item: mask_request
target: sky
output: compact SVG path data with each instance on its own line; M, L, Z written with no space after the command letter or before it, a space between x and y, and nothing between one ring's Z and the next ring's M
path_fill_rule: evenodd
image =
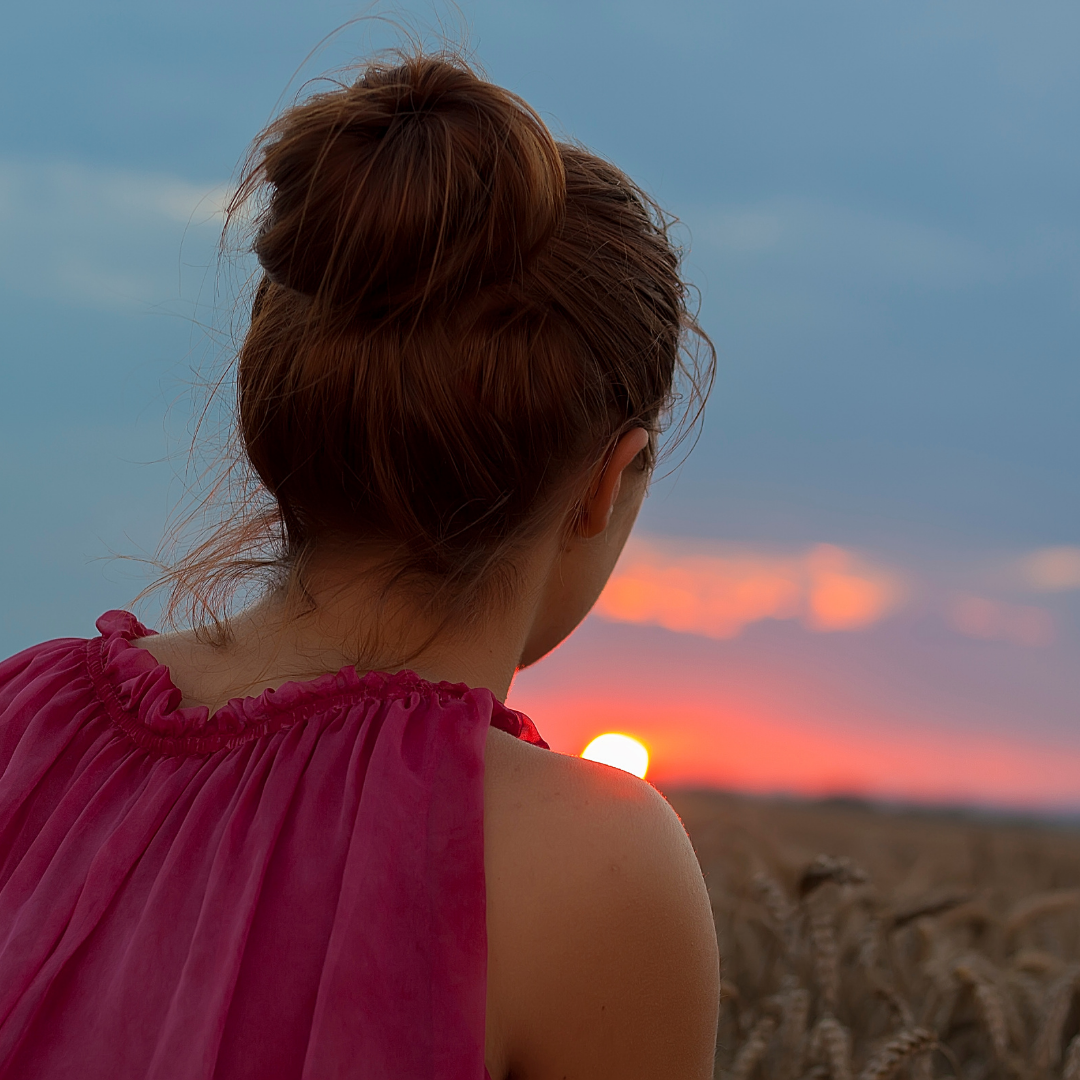
M678 233L719 358L717 382L694 453L660 471L632 541L594 615L551 657L517 677L509 702L530 712L555 749L576 753L601 731L626 731L647 743L657 784L1060 810L1080 810L1080 364L1079 7L1049 0L720 0L504 2L366 9L339 1L50 2L7 11L0 46L0 201L0 508L0 653L63 634L89 635L100 611L129 604L149 575L146 562L190 485L191 389L227 361L234 265L215 261L220 205L250 137L314 75L394 39L389 24L371 19L344 30L310 58L309 51L346 20L374 10L463 33L490 77L527 98L554 129L615 160L681 220Z

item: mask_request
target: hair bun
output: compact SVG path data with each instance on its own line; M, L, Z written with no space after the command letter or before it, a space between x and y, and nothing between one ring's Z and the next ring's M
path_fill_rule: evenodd
M406 57L396 66L369 65L354 84L313 97L285 112L265 133L256 150L261 156L242 199L262 180L271 186L270 196L255 245L257 256L272 282L368 314L382 314L450 301L484 284L512 276L556 228L565 204L565 179L560 150L540 118L514 94L478 78L464 62L446 57Z

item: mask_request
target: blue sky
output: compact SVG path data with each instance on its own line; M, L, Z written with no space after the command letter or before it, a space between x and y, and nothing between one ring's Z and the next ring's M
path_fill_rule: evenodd
M1015 570L1038 549L1080 545L1080 364L1080 142L1080 9L1074 3L947 0L676 0L672 2L481 3L403 7L423 24L468 25L474 50L492 78L523 94L553 126L617 161L682 218L688 270L702 292L702 317L721 353L717 385L699 448L675 477L659 482L641 520L644 533L729 548L798 552L828 542L900 574L912 599L880 627L823 637L767 622L751 625L737 643L707 642L721 666L740 649L797 667L816 655L839 690L880 669L880 694L915 694L939 726L970 730L970 715L986 715L994 730L1080 749L1075 661L1079 593L1063 587L1040 591ZM347 3L72 3L61 0L6 12L0 55L0 319L4 325L0 406L0 589L0 652L63 633L88 633L96 613L127 602L143 582L138 565L105 557L154 549L169 511L183 494L191 371L207 371L220 353L200 324L228 322L228 280L214 269L215 208L249 139L303 80L389 36L371 22L345 31L296 76L310 47L361 9ZM1054 631L1040 646L959 630L950 612L969 598L1047 612ZM653 629L673 654L686 655L687 634Z

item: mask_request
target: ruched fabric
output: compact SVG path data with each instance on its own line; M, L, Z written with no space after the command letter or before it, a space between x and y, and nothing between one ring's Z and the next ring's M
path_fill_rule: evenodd
M489 724L544 747L529 718L505 708L486 690L423 680L411 673L357 675L353 668L231 702L211 716L205 708L184 708L167 669L132 641L150 632L127 612L109 612L98 621L99 638L50 641L0 663L0 1077L42 1080L338 1080L479 1080L483 1077L486 962L483 829L483 754Z

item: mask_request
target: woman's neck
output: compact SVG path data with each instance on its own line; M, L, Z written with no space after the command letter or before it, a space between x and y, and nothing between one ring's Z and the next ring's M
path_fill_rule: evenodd
M373 561L340 552L326 552L305 566L302 601L281 589L230 620L227 641L215 646L193 631L143 638L138 644L167 666L187 705L204 705L214 711L233 697L250 696L290 681L308 679L355 664L360 671L408 668L427 680L458 682L487 689L504 701L535 619L550 559L532 558L519 572L513 595L484 610L480 617L467 621L431 613L404 588L386 593L373 570Z

